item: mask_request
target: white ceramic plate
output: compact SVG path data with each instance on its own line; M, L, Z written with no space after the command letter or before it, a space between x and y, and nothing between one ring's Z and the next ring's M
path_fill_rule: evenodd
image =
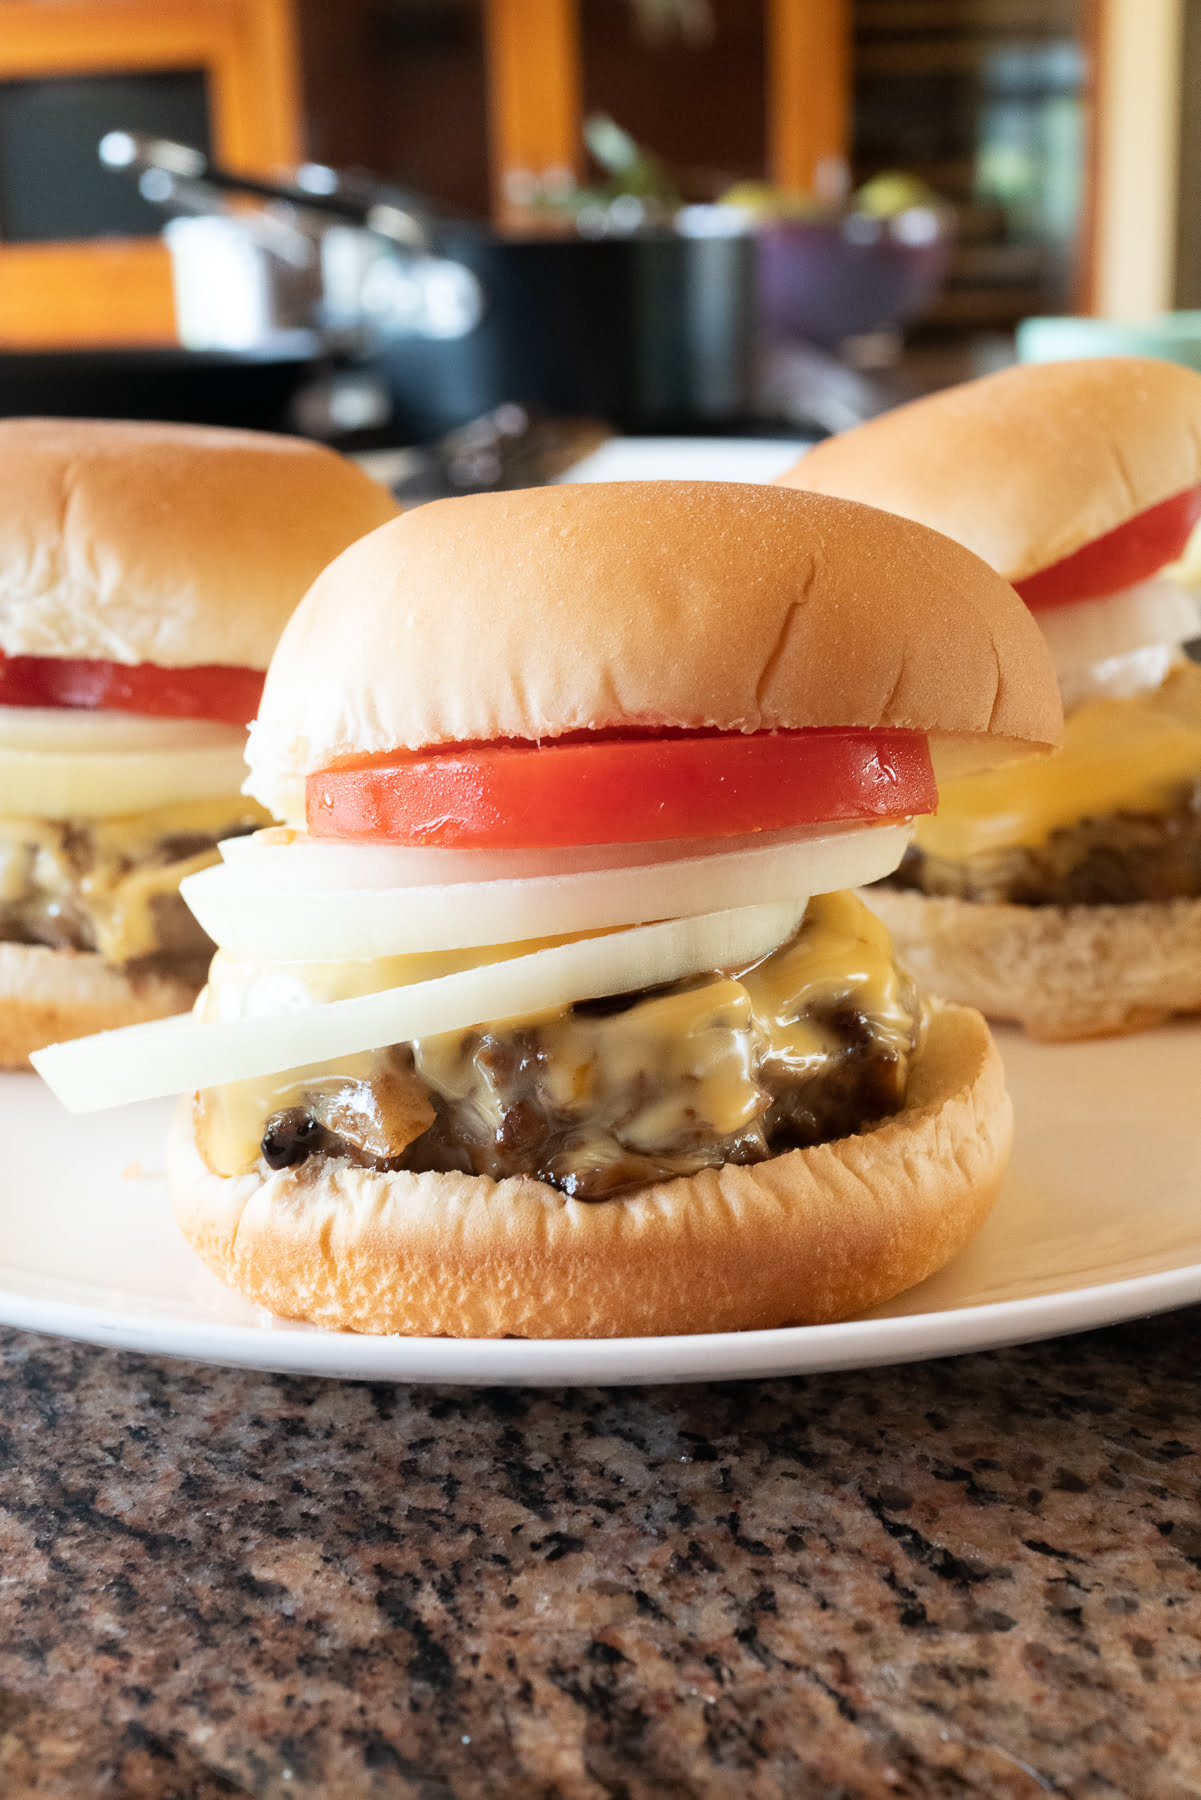
M792 465L813 440L809 439L695 438L616 438L610 439L562 475L559 480L567 483L633 480L717 480L768 484Z
M262 1369L338 1377L480 1384L628 1384L767 1376L892 1363L973 1350L1076 1331L1201 1299L1201 1027L1183 1025L1129 1039L1060 1047L1034 1045L1016 1033L1000 1034L1019 1122L1015 1158L1003 1195L985 1229L954 1265L867 1318L839 1325L696 1337L551 1342L370 1338L328 1333L271 1319L220 1288L176 1235L163 1188L162 1146L170 1106L156 1103L84 1120L68 1118L33 1076L0 1076L4 1182L0 1203L0 1322L108 1345Z

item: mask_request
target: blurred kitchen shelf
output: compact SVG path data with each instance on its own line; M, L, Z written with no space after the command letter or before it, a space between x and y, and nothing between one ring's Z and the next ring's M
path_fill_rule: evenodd
M1088 0L852 0L855 85L853 164L856 182L898 167L924 180L955 208L958 239L943 296L929 316L939 324L1011 327L1024 313L1068 310L1076 287L1076 234L1080 228L1085 174L1084 117L1090 76L1087 50Z
M856 28L900 32L956 28L977 32L1067 30L1074 26L1078 10L1073 0L858 0L854 13Z

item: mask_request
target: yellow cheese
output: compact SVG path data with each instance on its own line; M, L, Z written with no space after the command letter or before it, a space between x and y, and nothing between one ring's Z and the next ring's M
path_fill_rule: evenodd
M632 1118L623 1112L622 1141L649 1154L685 1130L699 1114L720 1134L735 1134L757 1118L766 1104L756 1067L767 1062L801 1077L838 1044L810 1014L849 1008L868 1016L902 1059L913 1049L909 986L894 965L888 932L853 894L834 893L811 900L800 935L751 968L648 997L609 1017L569 1010L546 1017L492 1022L493 1033L538 1023L545 1081L559 1105L596 1107L598 1119L649 1070L657 1076ZM472 952L345 963L241 964L218 953L196 1010L203 1018L234 1017L356 995L526 951L528 944ZM271 1115L329 1095L339 1084L379 1079L391 1054L383 1049L317 1069L302 1069L206 1091L195 1098L197 1141L210 1167L220 1174L236 1174L257 1166L261 1136ZM416 1072L431 1091L471 1105L496 1127L501 1123L503 1098L473 1058L478 1034L455 1032L413 1045ZM578 1147L582 1159L590 1154L586 1137Z
M938 815L917 821L914 844L931 855L955 863L986 853L1045 845L1052 833L1084 819L1122 811L1150 813L1163 810L1183 784L1201 775L1201 669L1187 664L1174 670L1159 689L1125 698L1088 700L1067 718L1063 751L1050 759L1022 763L941 783Z
M1176 563L1165 568L1161 573L1177 582L1190 591L1201 592L1201 521L1192 530L1184 550Z
M166 860L160 848L166 839L200 837L212 838L262 822L268 817L257 804L235 793L221 797L171 804L126 816L77 822L0 817L0 904L19 905L31 892L49 899L77 891L80 905L91 918L96 949L109 962L121 964L159 950L155 901L176 894L182 878L218 861L216 848L206 848L189 856ZM72 846L82 834L85 838L86 872L82 874Z

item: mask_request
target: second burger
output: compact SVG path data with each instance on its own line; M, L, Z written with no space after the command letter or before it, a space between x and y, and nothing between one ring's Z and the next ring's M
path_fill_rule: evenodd
M908 404L817 446L781 479L789 485L881 506L945 532L981 555L1015 584L1042 629L1057 668L1067 718L1063 754L1044 764L971 776L943 787L938 817L922 821L899 875L875 890L871 900L894 934L904 959L934 991L1021 1023L1042 1039L1068 1039L1139 1029L1176 1012L1201 1011L1201 672L1180 646L1201 632L1197 600L1181 583L1176 566L1201 515L1201 373L1141 357L1018 366Z
M212 947L177 895L180 879L215 860L217 840L268 821L241 793L246 726L256 710L265 668L285 621L317 572L340 549L396 512L389 494L332 451L287 437L184 425L57 419L0 420L0 1057L10 1067L47 1041L188 1009L202 983Z

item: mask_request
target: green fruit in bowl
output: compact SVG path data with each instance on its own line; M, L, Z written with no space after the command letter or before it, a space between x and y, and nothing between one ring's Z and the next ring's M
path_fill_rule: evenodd
M914 207L929 207L938 203L938 197L930 186L919 177L900 171L886 171L877 175L864 184L853 196L853 208L859 213L881 219L893 217Z
M719 196L718 204L739 208L759 223L780 219L813 217L820 209L813 197L795 190L788 190L767 182L747 179L737 182Z

